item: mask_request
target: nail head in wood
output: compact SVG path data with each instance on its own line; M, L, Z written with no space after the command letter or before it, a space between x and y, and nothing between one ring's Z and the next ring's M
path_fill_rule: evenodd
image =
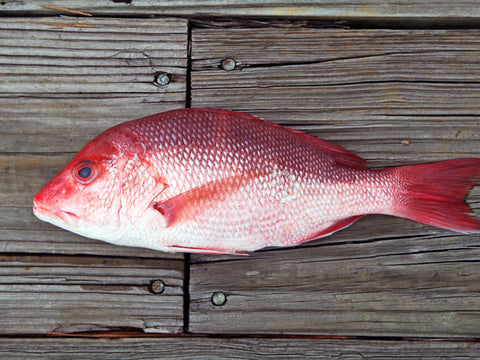
M163 87L169 84L171 80L170 77L170 75L164 72L160 72L160 73L155 74L154 81L154 85L159 87Z
M153 294L157 294L158 295L163 293L165 289L165 283L161 280L157 279L150 282L149 289Z
M227 300L226 295L222 292L214 292L211 298L212 303L216 306L224 306Z
M235 69L236 67L236 62L234 59L228 58L226 59L224 59L221 63L221 68L226 71L231 71Z

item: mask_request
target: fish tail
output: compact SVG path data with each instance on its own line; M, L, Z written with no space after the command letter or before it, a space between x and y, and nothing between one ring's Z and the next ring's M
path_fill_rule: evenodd
M404 166L387 169L386 171L394 175L394 181L399 185L392 210L390 214L441 228L467 233L480 232L480 222L475 219L469 206L464 202L464 198L480 178L480 158L466 158L443 161L434 163Z

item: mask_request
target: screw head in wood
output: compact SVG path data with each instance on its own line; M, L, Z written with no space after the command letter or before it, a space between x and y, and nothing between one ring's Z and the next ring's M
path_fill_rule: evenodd
M151 281L149 287L150 292L158 295L163 293L165 289L165 284L162 280L158 279Z
M222 306L226 304L227 298L224 292L214 292L211 298L212 303L216 306Z
M154 85L159 87L163 87L169 84L171 80L170 77L170 75L164 72L160 72L156 74L155 75L153 83Z
M234 59L228 58L226 59L224 59L221 63L221 68L226 71L231 71L235 69L236 67L236 62Z

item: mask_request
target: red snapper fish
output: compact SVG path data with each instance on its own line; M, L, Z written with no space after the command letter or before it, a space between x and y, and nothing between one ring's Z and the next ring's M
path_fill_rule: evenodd
M80 235L120 245L135 246L170 252L215 253L234 253L247 252L271 246L278 247L291 246L331 234L348 226L367 214L384 214L402 217L438 227L466 233L480 233L480 226L463 199L480 177L480 158L468 158L374 170L365 167L363 159L339 146L302 132L277 125L246 114L214 109L180 109L123 123L106 130L85 146L62 171L46 184L33 198L33 211L38 218Z

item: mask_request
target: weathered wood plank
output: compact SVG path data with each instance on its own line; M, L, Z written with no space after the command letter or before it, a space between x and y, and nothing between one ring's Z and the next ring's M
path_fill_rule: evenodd
M300 28L272 28L194 29L192 55L195 60L193 68L218 68L221 63L212 61L216 59L222 60L227 57L234 57L242 68L262 65L267 66L294 65L309 62L314 64L324 62L327 67L330 62L339 67L336 71L347 71L349 63L341 61L362 60L366 65L364 71L368 70L369 60L377 60L380 67L390 66L383 56L393 56L390 61L395 61L396 57L418 54L412 64L400 63L406 66L416 66L419 61L429 68L434 64L427 64L429 58L421 55L432 53L443 57L443 61L448 61L452 51L469 51L478 51L478 45L476 41L478 30L403 30L373 29L358 30L340 29L315 29L302 27ZM397 66L394 73L405 73L406 69ZM302 80L308 79L308 68L306 66ZM325 73L326 79L334 79L333 74ZM352 75L365 78L365 72ZM472 56L469 60L477 64L478 59ZM430 74L439 77L442 73ZM216 40L219 46L212 45ZM447 72L452 75L453 68ZM427 76L427 74L416 74L420 76ZM324 81L321 76L317 81ZM460 63L466 62L459 58ZM369 59L376 56L376 59Z
M329 18L386 19L419 19L423 20L431 18L450 19L466 19L471 20L480 17L480 12L474 1L457 1L453 7L450 1L442 0L430 1L426 0L416 1L410 0L399 3L391 1L367 0L351 2L343 0L319 1L312 2L272 0L259 2L252 0L243 0L231 2L204 0L200 1L161 1L147 0L99 2L88 0L73 0L65 1L55 0L45 1L41 4L9 0L3 2L0 11L5 14L28 13L41 15L62 14L72 14L72 11L52 8L57 7L69 9L95 15L110 15L114 13L120 15L132 15L203 16L303 17L310 18L318 17Z
M426 31L278 29L196 29L193 33L192 62L192 107L225 107L254 114L269 120L298 128L341 145L365 158L374 166L396 165L457 157L479 156L480 120L478 109L480 82L478 31ZM334 236L305 244L296 249L268 250L244 257L193 255L191 270L190 331L202 333L283 333L308 334L479 337L480 312L476 265L480 259L479 236L456 234L400 219L382 216L370 216ZM467 199L478 214L480 205L480 187L476 186ZM228 301L222 306L214 306L210 298L217 290L225 293ZM226 58L236 59L238 66L234 71L224 71L219 64Z
M110 330L120 328L134 328L148 332L177 333L183 331L183 255L171 255L149 250L115 246L81 237L42 222L34 217L31 208L33 195L68 162L81 147L100 132L113 125L137 117L184 106L186 96L187 34L187 21L172 19L86 19L64 18L2 18L0 22L0 194L0 316L0 334L42 334L53 331L66 332ZM171 83L164 87L153 86L154 74L165 71L171 75ZM159 296L148 291L149 282L156 279L164 281L166 290Z
M17 252L120 255L150 257L184 258L182 255L171 255L139 249L123 248L83 238L38 221L33 215L31 209L33 195L52 177L61 170L81 147L103 130L123 121L175 108L185 107L188 33L186 21L175 19L58 18L3 18L0 22L0 128L0 206L0 250L10 252ZM171 83L164 87L153 86L154 74L165 71L171 75Z
M480 83L479 47L476 40L480 34L477 30L423 31L303 29L236 29L214 30L196 29L193 38L192 106L226 107L236 110L249 112L269 120L306 130L327 140L334 141L363 156L373 164L387 166L394 159L397 163L420 160L411 158L410 153L421 153L423 161L458 156L474 156L478 149L476 145L480 139L478 106ZM237 68L231 72L222 70L220 64L226 57L237 61Z
M245 258L196 260L191 269L190 306L190 331L202 333L272 333L411 336L479 336L480 311L477 278L479 274L477 265L480 258L477 241L472 237L465 239L459 236L416 236L412 238L369 239L364 242L337 244L316 244L306 248L260 252ZM227 303L222 306L214 306L211 300L213 293L220 291L227 295Z
M167 19L92 19L61 18L3 18L0 22L0 103L2 110L0 117L0 152L75 152L89 140L103 130L122 121L184 106L185 102L187 54L187 22L183 20ZM171 83L164 87L153 86L154 77L159 71L171 74Z
M379 341L324 339L280 338L276 339L260 338L232 338L177 337L173 338L135 338L103 339L61 338L32 339L0 338L0 357L13 360L26 358L34 360L39 359L78 359L82 358L107 360L112 359L224 359L298 359L303 358L333 360L389 359L394 358L399 360L422 359L428 360L445 359L458 359L469 360L477 359L480 352L480 346L477 342L456 341Z
M183 331L183 260L140 259L123 257L117 258L74 256L28 256L0 255L0 334L42 334L48 332L63 332L102 331L120 328L134 328L148 332L175 333ZM160 295L149 292L149 283L154 280L163 280L166 290Z

